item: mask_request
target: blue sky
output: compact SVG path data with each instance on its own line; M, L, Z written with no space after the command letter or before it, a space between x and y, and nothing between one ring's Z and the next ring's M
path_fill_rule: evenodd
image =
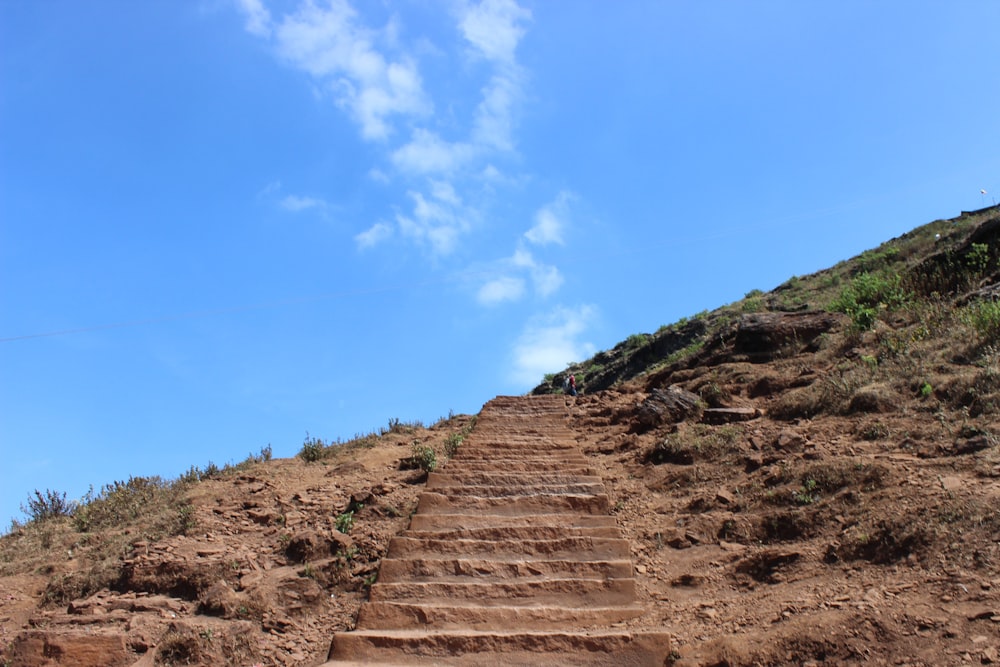
M1000 190L998 2L602 2L262 0L9 1L0 3L0 476L0 521L6 526L33 489L56 489L74 496L129 475L177 476L192 465L235 463L270 443L276 456L294 456L307 433L328 440L369 432L395 418L430 423L452 411L472 413L496 394L527 392L542 376L626 338L835 263L928 221L989 204Z

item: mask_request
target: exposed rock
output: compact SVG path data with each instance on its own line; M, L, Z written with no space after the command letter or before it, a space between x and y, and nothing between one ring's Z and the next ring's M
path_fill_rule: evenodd
M898 400L884 384L875 384L858 390L852 397L847 410L851 413L887 413L896 411Z
M770 312L746 314L742 316L737 327L733 344L733 354L744 355L752 362L761 362L773 360L789 349L796 352L814 347L818 336L831 330L843 321L843 315L821 311L799 313L782 313Z
M746 421L754 419L761 416L760 410L753 408L734 407L732 408L709 408L704 410L702 414L702 422L710 424L721 424Z
M736 567L736 571L742 573L750 575L755 580L768 583L774 583L778 580L776 574L779 569L798 560L802 555L797 551L764 551L747 557L739 562Z
M308 561L331 557L342 551L346 552L353 544L353 540L347 535L336 531L329 534L321 534L317 531L311 530L298 533L290 539L284 553L292 563L304 563Z
M72 633L64 631L29 630L21 633L14 642L11 653L13 665L20 667L123 667L131 662L126 646L125 636L121 634L94 634Z
M640 405L637 411L636 416L641 432L668 424L682 421L687 418L699 416L702 410L700 398L695 394L674 385L663 389L654 389L650 394Z
M240 605L240 598L232 588L224 581L220 580L211 586L202 593L198 610L202 614L225 617L233 615Z
M788 452L797 451L801 451L805 444L806 440L804 436L795 430L789 429L785 429L780 432L775 440L774 445L777 449Z

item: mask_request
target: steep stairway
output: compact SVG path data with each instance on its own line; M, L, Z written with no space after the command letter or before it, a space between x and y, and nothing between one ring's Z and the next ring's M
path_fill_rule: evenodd
M644 613L635 598L635 584L628 543L620 537L602 481L576 446L566 421L566 397L546 397L498 397L484 406L475 428L441 472L431 473L408 529L392 540L368 600L360 609L356 630L335 635L326 667L360 665L496 665L533 667L554 665L631 667L663 665L671 647L664 633L628 631L623 623Z

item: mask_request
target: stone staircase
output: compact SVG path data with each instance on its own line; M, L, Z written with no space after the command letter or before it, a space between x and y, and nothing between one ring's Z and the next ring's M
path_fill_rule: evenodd
M663 666L671 647L664 633L629 631L624 622L645 613L635 600L635 583L628 542L620 537L603 484L574 443L567 422L566 396L498 397L483 407L475 428L441 472L431 473L409 528L391 542L368 601L360 609L356 630L335 635L325 667L359 665L486 665Z

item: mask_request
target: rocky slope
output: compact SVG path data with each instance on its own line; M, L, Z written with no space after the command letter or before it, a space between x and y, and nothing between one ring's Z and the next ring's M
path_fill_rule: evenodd
M603 484L615 531L628 542L633 614L612 619L615 631L662 638L666 665L927 665L1000 663L1000 423L1000 316L991 324L1000 212L995 208L927 225L841 265L646 336L639 336L574 368L586 390L578 398L538 396L504 400L560 406L558 418L509 414L509 421L482 427L467 416L444 420L430 428L400 424L347 444L303 446L304 459L270 460L263 456L164 485L131 480L103 491L86 507L45 515L0 537L0 665L320 665L337 637L357 626L372 632L382 614L358 611L365 601L410 605L416 589L398 576L414 569L386 550L412 545L411 562L432 537L411 534L442 529L416 512L421 492L433 495L456 480L424 472L432 449L447 476L486 442L572 443ZM466 503L488 504L483 486L513 485L482 469L478 478L462 477ZM501 631L510 619L471 611L465 629ZM512 527L507 542L524 541L526 526ZM557 373L537 393L560 383ZM573 629L587 628L582 610ZM563 544L575 537L568 521ZM593 485L594 479L558 482ZM462 624L457 611L447 623Z

